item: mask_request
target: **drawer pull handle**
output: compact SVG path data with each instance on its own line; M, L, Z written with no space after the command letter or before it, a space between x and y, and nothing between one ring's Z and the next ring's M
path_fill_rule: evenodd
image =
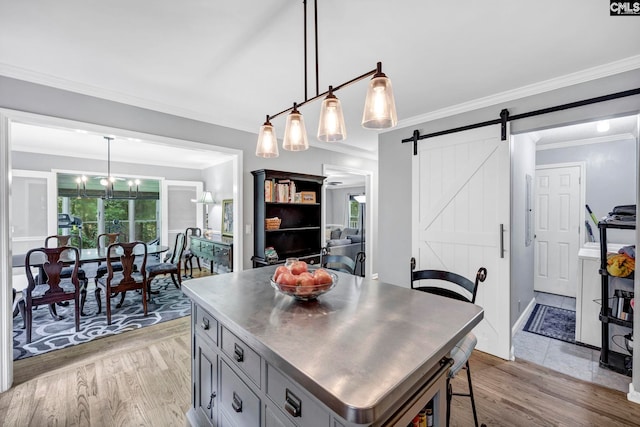
M203 318L201 326L204 330L209 330L210 326L209 321L207 318Z
M216 396L216 392L215 391L211 393L210 398L209 405L208 403L207 409L209 410L214 406L213 401L213 400Z
M234 344L234 359L239 363L243 362L244 358L244 350L238 344Z
M237 392L233 392L233 397L232 408L233 408L235 412L239 413L242 412L242 401L236 393Z
M286 391L285 406L285 410L293 417L301 417L301 400L287 388Z

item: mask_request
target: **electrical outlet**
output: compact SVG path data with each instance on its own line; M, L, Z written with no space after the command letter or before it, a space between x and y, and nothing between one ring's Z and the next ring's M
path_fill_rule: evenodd
M250 224L245 224L245 234L251 234L252 230L252 225Z

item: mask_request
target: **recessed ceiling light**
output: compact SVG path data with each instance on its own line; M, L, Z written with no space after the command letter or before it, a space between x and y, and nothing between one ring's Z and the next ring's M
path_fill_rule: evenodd
M598 132L605 132L609 130L610 126L609 121L607 120L597 122L596 128Z
M75 132L83 134L87 134L88 132L89 131L78 129L76 129Z

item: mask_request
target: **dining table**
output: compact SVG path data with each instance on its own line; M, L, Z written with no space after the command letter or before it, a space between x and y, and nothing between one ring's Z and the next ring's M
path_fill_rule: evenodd
M107 256L108 247L101 247L99 248L85 248L79 249L79 259L80 265L97 262L105 262L108 257L117 261L122 253L122 248L118 247L111 251L111 255ZM42 252L37 252L32 255L31 264L34 267L39 267L39 271L38 278L44 277L44 272L41 266L45 257ZM163 245L157 245L147 245L147 256L152 255L158 255L169 250L169 246ZM12 257L12 267L24 267L26 262L26 253L24 254L14 254ZM75 261L74 252L68 250L67 257L62 256L61 260L66 263L72 263ZM86 298L88 281L83 284L80 291L82 303L82 307ZM57 321L63 318L56 313L55 305L51 305L49 309L52 317ZM144 250L142 246L136 246L133 253L137 256L144 256ZM14 306L19 303L19 299L15 299Z
M83 264L97 262L103 262L107 260L107 247L102 247L98 248L85 248L79 249L79 260L81 265ZM157 255L169 250L169 246L161 245L147 245L147 255ZM16 254L12 256L12 267L24 267L26 260L26 254ZM35 253L32 262L33 267L38 265L38 258L44 259L44 255L40 253ZM117 260L122 252L120 248L118 248L109 256L113 260ZM133 249L136 256L140 256L145 253L141 245ZM65 258L62 258L63 262L74 263L74 257L69 256Z

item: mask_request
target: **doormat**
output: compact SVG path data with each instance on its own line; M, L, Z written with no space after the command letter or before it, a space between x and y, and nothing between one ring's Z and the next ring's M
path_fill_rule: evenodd
M575 331L576 315L575 311L541 304L536 304L524 328L524 331L574 344L575 342Z
M191 311L190 299L180 290L176 288L169 277L154 278L152 285L153 290L159 290L159 294L152 295L148 305L148 315L144 317L141 295L134 291L127 291L123 306L119 309L115 306L120 300L120 294L112 299L112 324L107 326L105 295L104 290L101 294L102 302L102 312L97 315L97 305L93 290L89 289L84 309L85 315L80 317L80 332L76 332L73 300L67 307L56 306L57 314L63 316L63 320L54 320L50 314L47 306L41 306L33 310L32 329L32 343L26 344L26 331L23 327L23 320L20 313L13 318L13 359L18 360L79 344L103 337L121 333L190 315ZM187 280L183 278L183 283Z

